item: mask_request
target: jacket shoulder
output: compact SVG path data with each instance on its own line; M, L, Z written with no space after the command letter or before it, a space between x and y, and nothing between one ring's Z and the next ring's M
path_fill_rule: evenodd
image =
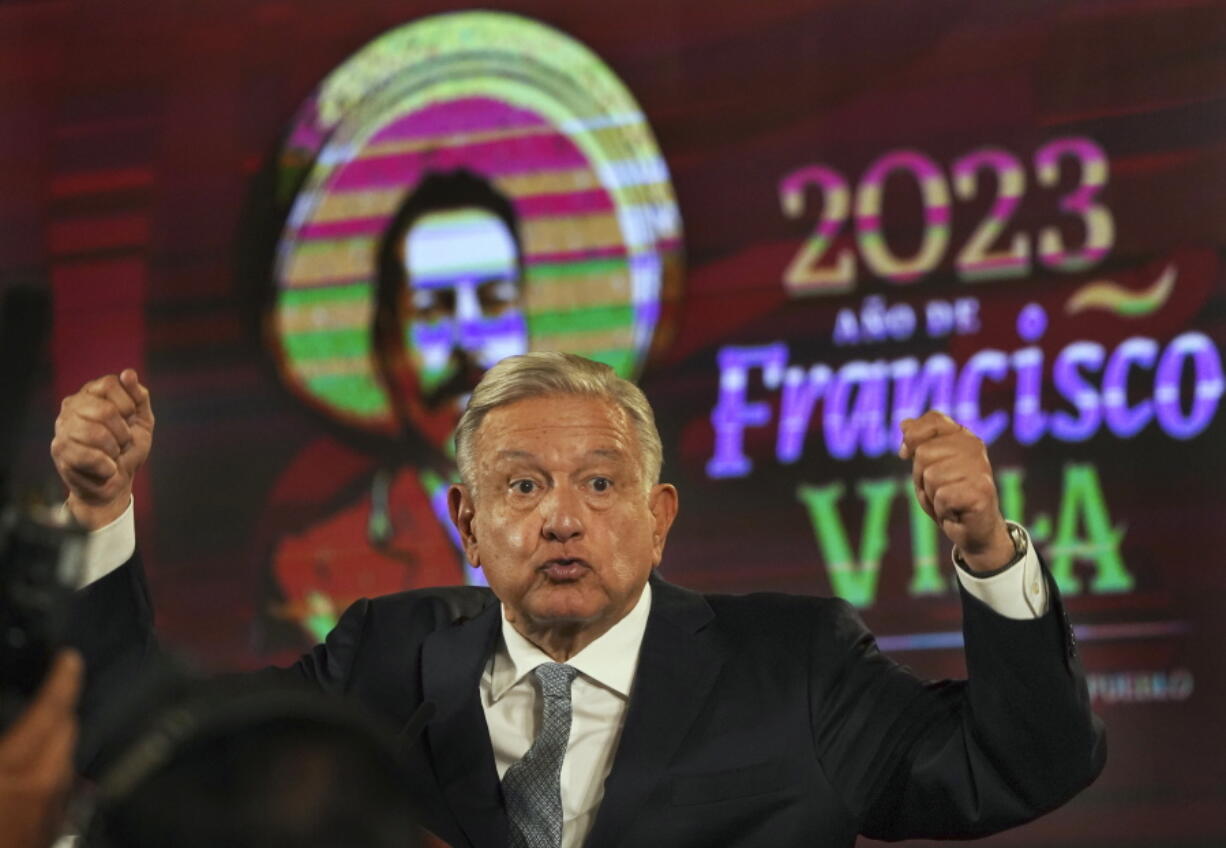
M741 595L709 595L705 596L722 628L764 634L793 635L803 631L820 644L849 646L867 634L867 630L857 611L846 601L840 598L778 593L753 593Z
M489 607L498 603L496 596L487 587L467 586L451 586L414 589L374 598L368 601L370 612L379 616L408 617L415 621L430 622L436 627L443 627L476 617Z

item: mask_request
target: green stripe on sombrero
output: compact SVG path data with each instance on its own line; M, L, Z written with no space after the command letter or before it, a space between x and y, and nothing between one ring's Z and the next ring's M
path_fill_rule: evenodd
M295 289L289 288L282 290L279 297L281 307L293 307L312 306L342 301L367 300L371 298L373 286L370 281L356 281L339 285Z
M371 347L370 332L368 328L328 330L291 333L284 336L285 352L293 359L316 359L332 357L348 357L369 354Z
M610 366L619 375L623 377L630 374L636 360L636 354L633 350L622 348L612 350L588 352L582 354L588 358Z
M340 408L357 415L370 417L385 414L387 410L386 396L382 388L370 375L329 375L310 378L306 381L308 388L315 394Z
M602 306L574 310L544 311L527 316L530 339L538 334L545 335L564 333L604 331L630 326L634 323L634 307L627 305Z
M602 258L533 264L529 263L526 268L525 276L530 280L540 279L544 280L567 276L589 275L614 272L624 270L628 263L625 257Z

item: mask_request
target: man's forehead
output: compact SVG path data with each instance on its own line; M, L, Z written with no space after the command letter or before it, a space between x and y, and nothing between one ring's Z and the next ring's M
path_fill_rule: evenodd
M516 249L513 239L504 222L491 211L474 207L428 213L418 220L404 236L404 254L410 270L410 281L414 288L434 288L451 285L459 278L478 278L504 275L516 265Z
M487 415L481 430L516 432L522 431L581 430L627 433L632 431L626 411L608 399L596 396L559 394L527 398L492 409Z
M624 409L601 397L561 395L525 399L490 410L478 431L475 448L491 458L524 458L524 454L540 455L565 449L566 453L604 455L609 458L622 457L638 449L634 433Z

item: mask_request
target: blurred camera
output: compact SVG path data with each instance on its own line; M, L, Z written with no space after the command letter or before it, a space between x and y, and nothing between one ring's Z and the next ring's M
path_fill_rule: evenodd
M14 499L16 459L20 451L22 427L47 338L50 321L50 301L44 288L5 285L0 303L0 396L6 400L0 419L0 731L12 723L44 679L53 654L65 639L70 597L82 559L85 536L65 510L49 507L38 498Z
M36 504L24 508L6 507L0 513L0 731L13 722L39 687L50 665L53 655L66 638L72 593L82 566L86 534L65 510Z

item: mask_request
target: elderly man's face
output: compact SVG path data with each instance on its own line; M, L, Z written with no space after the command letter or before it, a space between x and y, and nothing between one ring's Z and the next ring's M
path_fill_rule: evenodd
M604 399L579 396L552 396L528 399L494 409L484 418L475 441L473 492L459 487L452 491L452 513L463 535L470 562L484 569L489 583L518 629L530 637L542 631L582 632L593 639L629 612L638 599L654 565L658 564L678 503L672 485L647 485L641 465L641 447L628 415L620 407Z

